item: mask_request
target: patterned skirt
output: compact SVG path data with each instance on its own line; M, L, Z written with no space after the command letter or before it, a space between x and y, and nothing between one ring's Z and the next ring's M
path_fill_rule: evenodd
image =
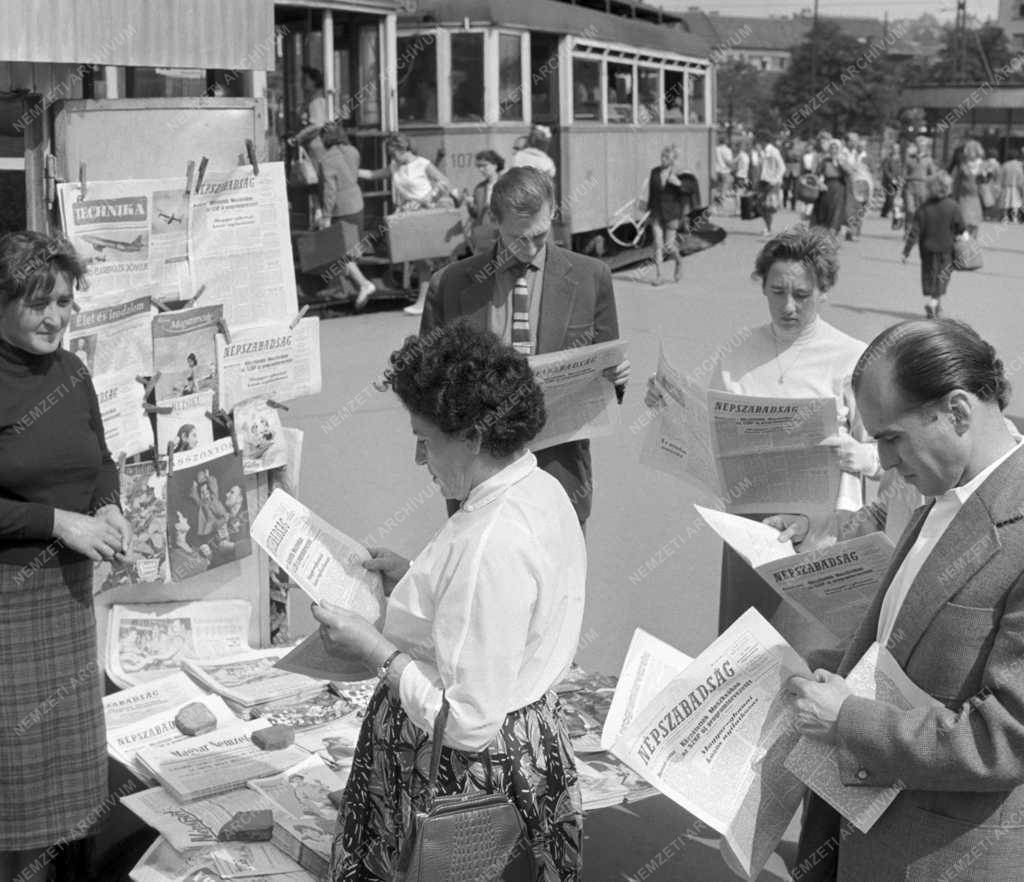
M391 882L395 874L395 864L415 812L424 808L432 744L428 735L411 722L398 701L381 684L371 700L358 740L353 766L338 819L329 877L334 882ZM490 748L494 791L503 791L521 812L532 843L539 871L538 882L578 882L581 876L582 803L570 738L561 717L561 708L553 692L525 708L509 713ZM486 769L478 754L468 754L444 746L438 776L439 795L487 791Z
M0 683L3 689L0 713L0 851L35 849L87 837L106 810L107 782L106 740L92 598L92 563L86 562L35 569L0 564Z

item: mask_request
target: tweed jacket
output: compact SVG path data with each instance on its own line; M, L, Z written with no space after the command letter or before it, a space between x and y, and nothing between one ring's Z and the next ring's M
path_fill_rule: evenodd
M897 788L900 793L867 835L857 832L822 801L813 796L807 808L794 879L848 882L1005 882L1021 878L1024 855L1024 450L1019 449L1000 465L963 505L914 580L897 617L888 648L912 680L941 703L940 708L905 711L884 703L853 697L844 701L838 720L839 762L844 785ZM882 588L843 657L838 673L845 676L875 639L884 593L920 531L930 506L919 508L901 538Z
M603 262L561 248L548 242L541 291L540 312L537 331L537 353L548 353L618 339L619 331L610 270ZM488 329L491 304L502 255L497 246L485 252L451 264L434 275L430 283L420 327L420 336L428 335L432 328L464 318L480 329ZM589 518L592 498L592 472L588 440L557 445L535 452L539 466L554 476L565 488L581 522Z

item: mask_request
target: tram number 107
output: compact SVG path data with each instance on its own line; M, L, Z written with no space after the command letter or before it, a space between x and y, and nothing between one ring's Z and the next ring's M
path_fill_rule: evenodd
M446 157L447 162L450 168L457 168L461 169L468 168L472 168L475 164L475 153L471 152L460 152L451 154Z

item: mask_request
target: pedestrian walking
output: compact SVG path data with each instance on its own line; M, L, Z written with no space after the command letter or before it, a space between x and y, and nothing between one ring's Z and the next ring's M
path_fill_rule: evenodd
M1016 154L1012 154L1010 158L1002 165L999 177L999 205L1002 220L1009 222L1021 219L1021 210L1024 199L1024 164Z
M838 139L832 139L828 142L825 156L821 159L816 170L822 189L814 208L812 216L812 226L825 228L837 236L845 221L847 196L848 177L841 161L841 153L842 145Z
M783 204L783 180L786 173L786 166L782 155L766 133L760 132L756 137L756 152L761 157L759 176L757 187L759 211L764 222L763 236L768 237L772 235L772 220L775 214Z
M908 227L912 218L916 215L917 210L923 205L927 197L926 182L939 171L932 158L926 151L926 145L919 143L910 143L906 149L906 154L903 165L903 189L904 213Z
M983 178L982 174L983 150L979 142L970 139L963 146L958 162L953 170L952 183L952 196L959 204L968 233L974 237L979 229L983 216L980 188Z
M896 209L900 187L901 167L898 144L890 144L884 149L881 165L881 177L884 197L880 215L883 219L892 214L892 229L898 229L898 223Z
M965 221L959 204L950 197L950 177L942 172L928 179L928 199L912 219L908 219L908 231L903 250L903 262L907 259L915 243L920 247L922 293L925 299L925 315L931 319L941 316L941 298L946 294L949 278L953 270L955 238L966 231Z
M684 206L689 207L689 196L685 192L677 168L679 153L677 146L673 144L664 148L661 154L660 164L651 170L648 184L647 205L654 242L654 257L655 277L652 284L657 286L662 284L662 262L666 256L671 257L675 265L673 281L679 283L682 273L682 258L678 244L678 233L684 213Z

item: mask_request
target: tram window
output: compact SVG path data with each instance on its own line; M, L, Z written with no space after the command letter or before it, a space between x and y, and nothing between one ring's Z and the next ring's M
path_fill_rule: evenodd
M517 34L500 33L499 38L499 120L523 121L523 94L521 37Z
M459 34L452 33L451 38L451 75L450 80L453 121L477 121L483 119L484 79L483 55L484 51L484 37L481 33Z
M346 100L350 106L348 115L354 115L357 125L365 127L379 127L381 123L381 104L379 94L380 58L379 35L377 25L360 25L358 32L358 89L354 95L349 95Z
M559 39L557 35L532 32L530 39L530 85L533 122L556 122L558 111L558 57Z
M432 31L410 36L397 38L398 110L399 122L437 122L436 37Z
M608 63L608 123L633 123L633 115L634 69L632 65Z
M659 70L652 68L639 67L638 72L639 105L639 124L658 124L660 121L658 92L659 88Z
M664 74L665 82L665 89L664 102L666 123L683 123L684 85L684 75L682 71L666 69Z
M201 69L181 69L137 67L130 68L126 81L126 97L135 98L201 97L215 94L207 90L206 71Z
M601 119L600 108L600 66L598 62L573 58L574 120L597 120Z
M705 78L703 74L689 73L689 119L686 121L690 124L701 124L706 122L707 118L704 97Z

